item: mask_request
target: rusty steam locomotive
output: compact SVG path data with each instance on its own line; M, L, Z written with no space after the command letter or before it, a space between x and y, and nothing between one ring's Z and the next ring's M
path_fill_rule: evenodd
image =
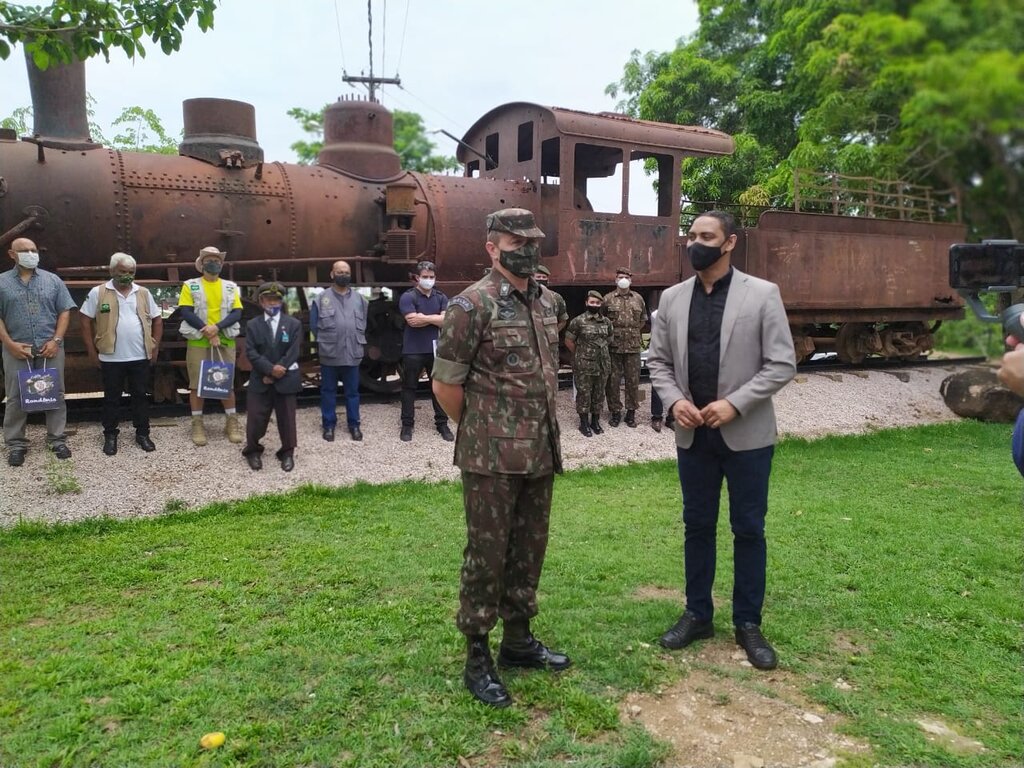
M184 102L184 136L178 156L122 152L96 145L87 136L83 64L31 72L36 135L0 134L0 247L21 235L33 238L41 250L43 267L57 272L73 288L82 290L105 278L110 253L121 250L137 257L140 282L170 288L193 276L195 255L202 246L216 245L229 254L224 275L246 287L274 277L299 288L324 284L334 259L350 261L356 285L397 290L408 288L411 266L424 258L436 262L440 288L451 294L479 278L488 261L482 246L485 213L514 205L533 210L546 234L541 250L554 287L565 295L571 312L580 311L587 289L610 290L617 265L629 265L637 289L655 306L660 290L688 276L679 192L682 158L731 154L734 140L722 132L518 103L496 107L465 133L458 151L464 175L438 176L403 171L392 145L392 115L377 102L338 100L324 114L325 143L315 166L266 161L256 139L254 107L242 102L203 98ZM842 359L857 361L869 354L906 358L929 350L934 323L963 316L962 303L947 283L947 250L965 235L959 224L910 220L905 202L889 207L881 197L860 204L856 212L898 208L903 220L844 215L851 207L832 194L830 213L766 209L742 234L733 260L739 268L779 283L801 359L818 350L836 350ZM384 390L398 382L402 320L387 292L372 301L363 385ZM183 341L178 341L172 314L153 388L158 401L174 397L183 380ZM72 331L66 365L69 392L96 391L99 383ZM631 197L630 174L657 175L655 210L640 212ZM595 208L591 187L611 180L613 195ZM306 370L315 375L312 344L303 361ZM297 297L304 312L308 294L300 289Z

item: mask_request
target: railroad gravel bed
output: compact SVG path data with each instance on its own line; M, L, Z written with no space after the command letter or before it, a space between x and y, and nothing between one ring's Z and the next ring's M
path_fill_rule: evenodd
M120 453L110 458L101 453L102 429L99 424L70 424L73 458L59 463L42 449L46 431L42 424L29 424L30 449L24 467L0 466L0 527L22 520L64 522L102 516L126 518L158 515L168 510L289 490L305 484L344 486L360 481L374 484L413 479L431 481L458 479L458 473L452 462L453 444L444 442L433 427L429 401L421 398L417 404L417 426L411 444L399 441L400 403L365 405L362 410L363 443L350 441L347 431L339 428L334 444L321 440L318 408L302 408L298 414L299 444L294 472L283 473L272 452L277 448L276 428L272 422L262 472L251 471L240 454L240 446L229 444L223 433L223 415L206 416L209 445L198 449L190 443L187 417L155 420L151 434L158 451L147 455L135 445L130 423L122 425ZM940 382L956 368L913 368L892 372L826 374L803 372L775 398L781 434L811 438L832 434L862 433L869 430L958 420L938 395ZM638 428L607 428L603 435L585 439L576 429L578 422L568 391L561 391L559 409L566 470L675 457L672 430L652 431L646 401L638 413ZM67 491L77 481L80 492Z

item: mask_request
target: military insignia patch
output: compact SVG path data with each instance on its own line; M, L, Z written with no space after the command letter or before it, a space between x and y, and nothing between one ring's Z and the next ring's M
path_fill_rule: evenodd
M498 317L502 320L510 320L515 318L517 313L513 307L508 305L500 305L498 312Z
M457 306L467 312L473 311L474 307L473 303L467 298L465 296L459 295L450 300L450 305Z
M500 296L503 298L507 298L510 294L512 290L512 287L510 283L504 280L503 280L500 287Z
M520 361L519 355L513 351L506 356L506 361L507 365L512 366L517 366Z

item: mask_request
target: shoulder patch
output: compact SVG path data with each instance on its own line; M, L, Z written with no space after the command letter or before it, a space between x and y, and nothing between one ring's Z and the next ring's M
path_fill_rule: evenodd
M450 300L449 306L458 306L466 312L471 312L475 308L472 302L464 296L458 295Z

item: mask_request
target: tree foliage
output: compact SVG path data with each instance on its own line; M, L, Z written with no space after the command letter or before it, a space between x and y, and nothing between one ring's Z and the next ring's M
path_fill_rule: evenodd
M460 166L456 158L435 154L436 145L429 139L421 116L414 112L396 110L392 113L394 128L394 147L400 158L403 170L427 173L441 173L447 171L457 170ZM300 140L290 145L302 164L314 163L323 144L323 110L316 112L296 107L288 110L287 114L297 120L303 131L311 136L311 140Z
M116 132L112 139L108 139L101 127L95 122L94 98L87 94L87 112L90 136L93 141L120 151L156 153L174 155L178 153L179 140L168 135L159 116L153 110L138 106L131 106L123 108L120 114L111 124L111 130ZM32 133L30 125L33 114L31 107L21 107L16 109L7 117L0 120L0 128L14 129L19 136L26 136Z
M965 218L975 235L1024 237L1024 210L1019 206L1024 170L1024 4L1013 0L698 0L700 29L670 52L633 53L619 82L607 87L625 112L641 118L716 128L734 134L738 148L734 157L685 161L683 192L689 199L739 203L761 198L778 205L790 204L794 168L900 180L952 191L959 197Z
M111 49L120 49L130 57L147 55L142 39L148 38L166 54L180 49L183 29L194 16L203 32L213 28L214 14L218 0L55 0L46 5L38 6L0 2L0 59L9 58L12 43L23 43L39 69L46 69L52 61L66 63L75 58L83 60L101 53L108 61Z

